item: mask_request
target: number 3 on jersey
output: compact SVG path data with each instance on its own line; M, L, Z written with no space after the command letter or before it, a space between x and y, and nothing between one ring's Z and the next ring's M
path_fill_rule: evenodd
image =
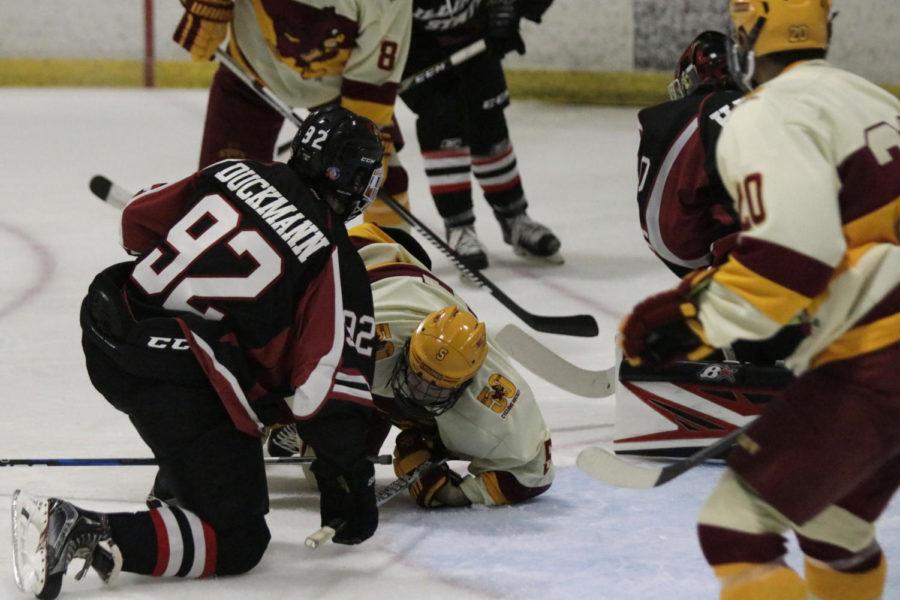
M165 267L157 269L156 264L164 255L158 247L137 264L132 277L149 296L170 290L162 307L170 310L191 312L211 320L219 320L226 315L211 306L202 311L191 305L193 299L255 299L282 273L282 259L256 229L238 229L240 218L239 212L220 196L212 195L204 198L168 231L166 243L177 253ZM258 264L249 274L233 277L185 276L185 271L199 258L218 244L225 244L234 254L236 259L246 255Z

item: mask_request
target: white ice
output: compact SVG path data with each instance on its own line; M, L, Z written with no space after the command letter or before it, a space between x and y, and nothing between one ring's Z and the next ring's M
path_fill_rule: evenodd
M114 589L104 590L97 577L64 581L63 598L181 599L310 598L393 600L507 598L517 600L698 600L715 598L717 589L695 539L695 516L721 470L717 466L701 467L659 489L647 491L616 490L589 479L574 468L574 459L584 446L608 443L612 438L613 400L575 398L526 373L552 430L558 478L549 492L530 503L510 508L421 511L404 495L385 505L377 535L359 547L329 545L314 551L303 546L303 538L318 527L317 497L301 483L300 468L270 468L272 542L260 566L245 576L202 581L164 580L125 574ZM0 458L51 457L150 456L128 421L93 390L83 368L77 310L94 273L126 257L119 245L117 211L96 201L87 188L89 177L101 172L131 190L181 177L195 169L205 109L205 91L139 90L0 90L0 377L3 392L0 425ZM533 217L553 227L563 239L564 267L528 266L502 243L499 228L483 200L477 200L478 233L490 252L489 277L531 312L550 314L590 313L598 319L601 335L592 339L536 334L539 339L581 367L600 369L613 364L613 337L618 321L636 301L674 281L643 244L635 207L637 127L635 110L517 103L507 112ZM14 488L64 497L86 507L114 511L140 510L154 473L150 467L59 468L10 467L0 469L0 503L6 505ZM415 141L413 117L401 106L400 119L408 141L402 157L410 173L414 210L432 229L443 231L428 193ZM464 287L452 266L434 252L437 273L459 289L493 331L518 320L485 291ZM891 563L887 598L900 598L900 505L896 500L880 521L880 539ZM12 577L10 543L0 544L0 598L20 598ZM378 467L379 485L393 480L391 467ZM792 545L791 564L799 565L799 555Z

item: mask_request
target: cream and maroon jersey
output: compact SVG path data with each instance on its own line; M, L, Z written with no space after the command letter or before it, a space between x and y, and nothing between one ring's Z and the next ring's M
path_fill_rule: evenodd
M509 357L488 336L488 355L484 364L452 409L436 417L436 425L442 442L454 457L470 461L468 474L459 486L472 503L489 505L508 504L527 499L545 491L553 480L554 470L550 455L550 434L530 387L510 363ZM389 381L399 356L417 326L430 313L453 304L469 311L466 303L403 247L374 225L367 224L352 228L349 233L367 268L373 294L376 328L380 342L373 381L373 394L384 398L394 397Z
M280 98L291 106L310 108L339 100L342 106L373 121L380 126L389 126L392 121L394 105L409 46L412 20L412 0L236 0L228 52L246 69L257 76Z
M812 332L785 362L797 373L832 361L853 357L900 342L900 147L900 100L861 77L833 67L823 59L797 63L747 97L725 125L717 146L717 162L722 181L734 201L744 231L728 261L714 274L712 282L700 298L700 318L710 342L721 348L737 339L765 339L783 326L799 319L808 321Z

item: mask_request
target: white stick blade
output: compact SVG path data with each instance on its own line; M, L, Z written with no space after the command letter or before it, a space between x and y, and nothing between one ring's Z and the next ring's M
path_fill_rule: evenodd
M637 489L648 489L654 487L662 472L662 468L646 467L624 460L599 447L591 447L584 450L579 454L576 464L579 469L591 477L617 487Z
M545 347L538 341L515 325L508 324L493 337L499 346L514 359L537 376L563 390L582 397L599 398L608 396L614 392L615 382L615 367L600 371L585 370L572 364Z
M304 544L311 549L315 549L326 542L332 539L336 533L335 529L328 526L324 526L307 537Z

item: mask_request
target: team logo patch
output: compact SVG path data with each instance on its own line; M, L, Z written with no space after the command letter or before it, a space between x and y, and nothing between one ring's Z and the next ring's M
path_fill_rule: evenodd
M341 172L339 168L334 166L333 166L327 168L325 173L327 178L333 181L339 180Z
M520 393L518 389L509 379L498 373L494 373L488 378L488 383L478 394L477 399L484 405L496 413L503 419L507 417L519 398Z

